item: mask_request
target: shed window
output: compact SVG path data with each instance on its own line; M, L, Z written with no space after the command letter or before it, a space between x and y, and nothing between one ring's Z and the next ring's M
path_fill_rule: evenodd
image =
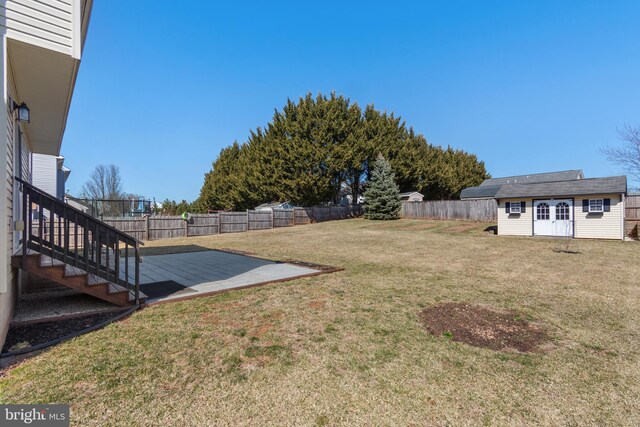
M549 220L550 218L550 213L549 205L546 203L541 203L537 206L536 211L536 219L539 220Z
M520 214L521 212L521 202L511 202L510 207L510 213L515 214Z
M556 215L556 220L569 220L570 218L570 208L568 204L564 202L561 202L556 205L556 211L555 209Z
M604 203L603 199L589 199L589 212L604 212Z

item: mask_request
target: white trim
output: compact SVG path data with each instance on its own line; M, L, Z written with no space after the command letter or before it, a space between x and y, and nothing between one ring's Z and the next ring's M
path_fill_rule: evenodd
M82 51L82 8L81 6L82 0L72 0L72 41L72 47L71 56L75 59L80 59Z
M626 213L625 208L625 198L626 200L625 194L621 194L621 223L621 240L623 240L624 242L626 229L625 216Z
M604 211L604 198L595 198L593 199L588 199L588 205L589 207L588 212L591 213L603 213ZM602 207L598 210L599 209L592 209L591 202L593 201L600 201L600 206Z
M8 155L7 150L8 139L7 130L8 117L7 104L7 38L3 35L0 44L0 53L1 69L0 84L2 84L2 105L0 105L0 159L0 179L3 184L0 187L0 240L0 294L8 291L9 287L8 281L9 273L9 261L11 254L8 247L9 221L12 221L7 204L8 200L8 190L7 186L10 185L8 179L7 159Z

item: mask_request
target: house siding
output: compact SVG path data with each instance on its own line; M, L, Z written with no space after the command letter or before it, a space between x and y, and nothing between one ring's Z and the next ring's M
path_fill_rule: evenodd
M7 0L4 7L0 7L0 14L3 19L7 37L41 47L69 55L73 55L76 43L79 36L74 34L75 22L74 11L79 0Z
M53 196L58 197L57 180L58 176L57 169L57 161L56 156L39 154L33 154L33 185Z
M575 210L574 214L575 222L575 238L581 238L618 239L624 239L624 203L622 195L608 194L603 195L581 196L575 198ZM599 214L588 213L582 212L583 199L611 199L610 211Z
M4 342L9 325L12 318L17 297L17 273L11 268L10 263L12 253L13 239L13 154L13 124L6 106L2 110L0 116L5 121L4 128L0 133L0 137L5 139L1 146L6 155L6 162L3 166L5 177L5 187L6 193L3 199L2 208L6 213L5 217L2 223L0 235L4 235L4 241L0 244L0 248L2 259L0 262L0 343Z
M518 199L500 199L498 205L498 235L532 236L533 232L532 199L520 198ZM506 202L525 202L525 212L518 215L514 214L511 215L506 213Z
M16 183L13 177L19 172L14 169L16 152L14 148L17 128L7 104L2 113L5 124L1 137L5 139L3 147L6 152L6 176L6 195L4 199L6 212L5 221L2 228L6 231L6 239L0 247L3 253L3 259L0 265L0 276L7 280L0 280L0 343L4 342L13 313L18 294L18 282L19 270L11 267L11 257L14 251L14 219L14 197L20 197L16 192ZM21 178L27 181L31 180L31 150L26 135L23 135L20 148ZM7 96L11 98L13 85L10 76L7 76Z

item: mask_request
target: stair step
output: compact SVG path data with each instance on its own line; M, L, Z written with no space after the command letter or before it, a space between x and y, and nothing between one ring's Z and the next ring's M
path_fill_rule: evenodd
M67 264L66 266L65 264L65 274L64 272L65 277L82 276L88 274L83 270L81 269Z
M104 284L109 283L108 281L98 276L89 273L87 276L87 285L92 286L100 285Z
M12 266L19 268L23 268L27 271L35 273L60 284L121 306L129 306L135 303L135 292L120 285L109 281L76 267L64 263L49 256L35 252L28 252L23 261L22 251L18 251L12 258ZM140 291L139 300L142 304L149 297Z
M40 260L40 267L44 268L51 267L65 266L65 263L56 259L50 257L46 255L41 255Z

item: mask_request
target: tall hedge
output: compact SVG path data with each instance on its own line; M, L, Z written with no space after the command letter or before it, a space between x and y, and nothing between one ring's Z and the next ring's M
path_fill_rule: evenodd
M341 192L349 191L355 201L371 176L372 166L378 154L384 156L391 166L401 191L420 191L429 199L448 199L458 197L462 188L479 184L488 176L483 163L475 155L459 150L430 145L422 135L414 132L398 115L377 111L372 104L362 109L347 98L332 93L329 97L320 94L314 98L311 93L295 102L289 99L281 111L276 110L270 123L251 132L247 141L242 144L236 143L222 150L209 172L205 174L203 186L194 207L202 212L208 209L248 209L265 202L290 200L294 204L307 206L328 202L338 202Z

